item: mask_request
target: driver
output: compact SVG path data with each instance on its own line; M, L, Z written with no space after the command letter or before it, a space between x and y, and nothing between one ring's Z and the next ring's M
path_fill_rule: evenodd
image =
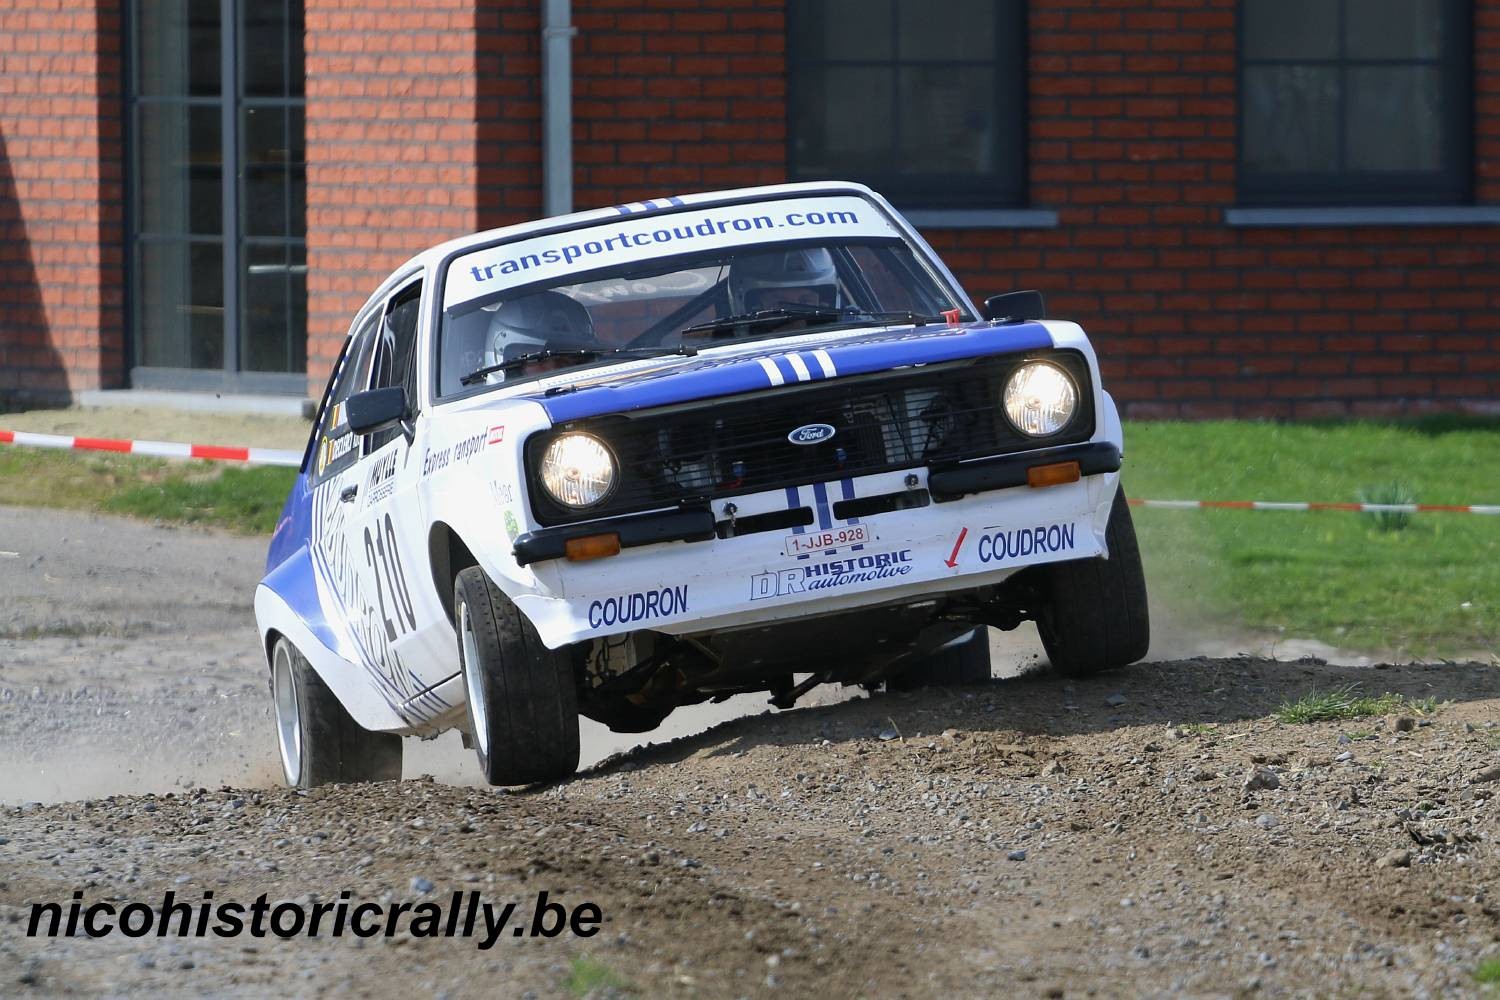
M789 306L811 306L833 308L839 306L838 275L831 253L823 247L805 247L739 256L732 262L727 287L731 315L739 315Z
M489 325L484 367L545 350L562 351L600 348L589 312L582 304L562 292L543 290L519 298L503 301L494 310ZM574 363L571 358L538 360L537 367L546 370Z

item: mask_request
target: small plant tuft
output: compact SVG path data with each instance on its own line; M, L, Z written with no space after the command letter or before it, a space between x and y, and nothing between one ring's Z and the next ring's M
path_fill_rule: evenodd
M1319 722L1349 720L1387 714L1403 709L1425 715L1434 712L1437 706L1435 698L1409 700L1398 694L1389 692L1378 696L1363 695L1353 685L1325 691L1314 689L1294 701L1284 701L1273 715L1278 721L1288 724L1307 724Z
M1369 504L1392 505L1409 505L1418 503L1416 492L1409 485L1396 481L1361 488L1357 493L1358 502ZM1404 530L1411 523L1411 514L1406 512L1391 511L1364 512L1361 516L1372 520L1377 530L1391 532Z
M1478 983L1488 986L1500 986L1500 957L1483 960L1474 972L1474 978Z
M572 960L567 981L567 989L576 996L581 998L594 994L622 994L633 995L638 991L636 986L604 964L588 956L581 956Z

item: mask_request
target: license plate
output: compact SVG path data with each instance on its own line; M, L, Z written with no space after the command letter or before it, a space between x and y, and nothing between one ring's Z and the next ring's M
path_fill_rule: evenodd
M784 553L789 556L801 555L825 551L853 545L871 543L878 540L865 524L856 524L833 529L819 530L787 535L784 542Z

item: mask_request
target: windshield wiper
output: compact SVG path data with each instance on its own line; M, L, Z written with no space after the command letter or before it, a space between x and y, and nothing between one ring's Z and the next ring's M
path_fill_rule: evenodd
M550 359L575 359L581 362L616 356L651 356L670 355L695 356L698 352L689 346L664 347L586 348L555 350L547 349L523 354L501 362L480 368L462 377L459 382L465 386L476 384L492 374L508 371Z
M933 323L947 323L946 319L941 316L932 316L908 310L900 310L879 312L862 310L856 315L886 323L901 322L910 323L918 326Z
M680 336L685 337L696 335L716 335L721 331L730 331L737 326L781 326L798 321L811 322L836 320L849 314L846 310L827 307L807 306L802 308L788 307L761 310L719 318L691 326L680 331Z
M681 331L681 337L707 334L717 336L722 331L730 333L735 326L770 326L779 327L795 321L823 322L872 320L882 323L904 322L919 326L934 323L946 322L944 317L927 315L909 310L877 311L851 307L837 308L809 306L802 308L785 308L770 309L712 320L689 327Z

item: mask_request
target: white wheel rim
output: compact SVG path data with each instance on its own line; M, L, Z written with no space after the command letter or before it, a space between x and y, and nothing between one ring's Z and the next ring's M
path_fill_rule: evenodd
M467 603L462 600L459 605L459 626L461 663L465 680L471 725L471 736L478 751L487 760L489 756L489 734L487 712L480 675L482 668Z
M273 665L273 698L276 716L279 748L286 783L290 786L296 786L300 780L303 748L300 720L300 704L292 673L290 654L284 642L276 647Z

